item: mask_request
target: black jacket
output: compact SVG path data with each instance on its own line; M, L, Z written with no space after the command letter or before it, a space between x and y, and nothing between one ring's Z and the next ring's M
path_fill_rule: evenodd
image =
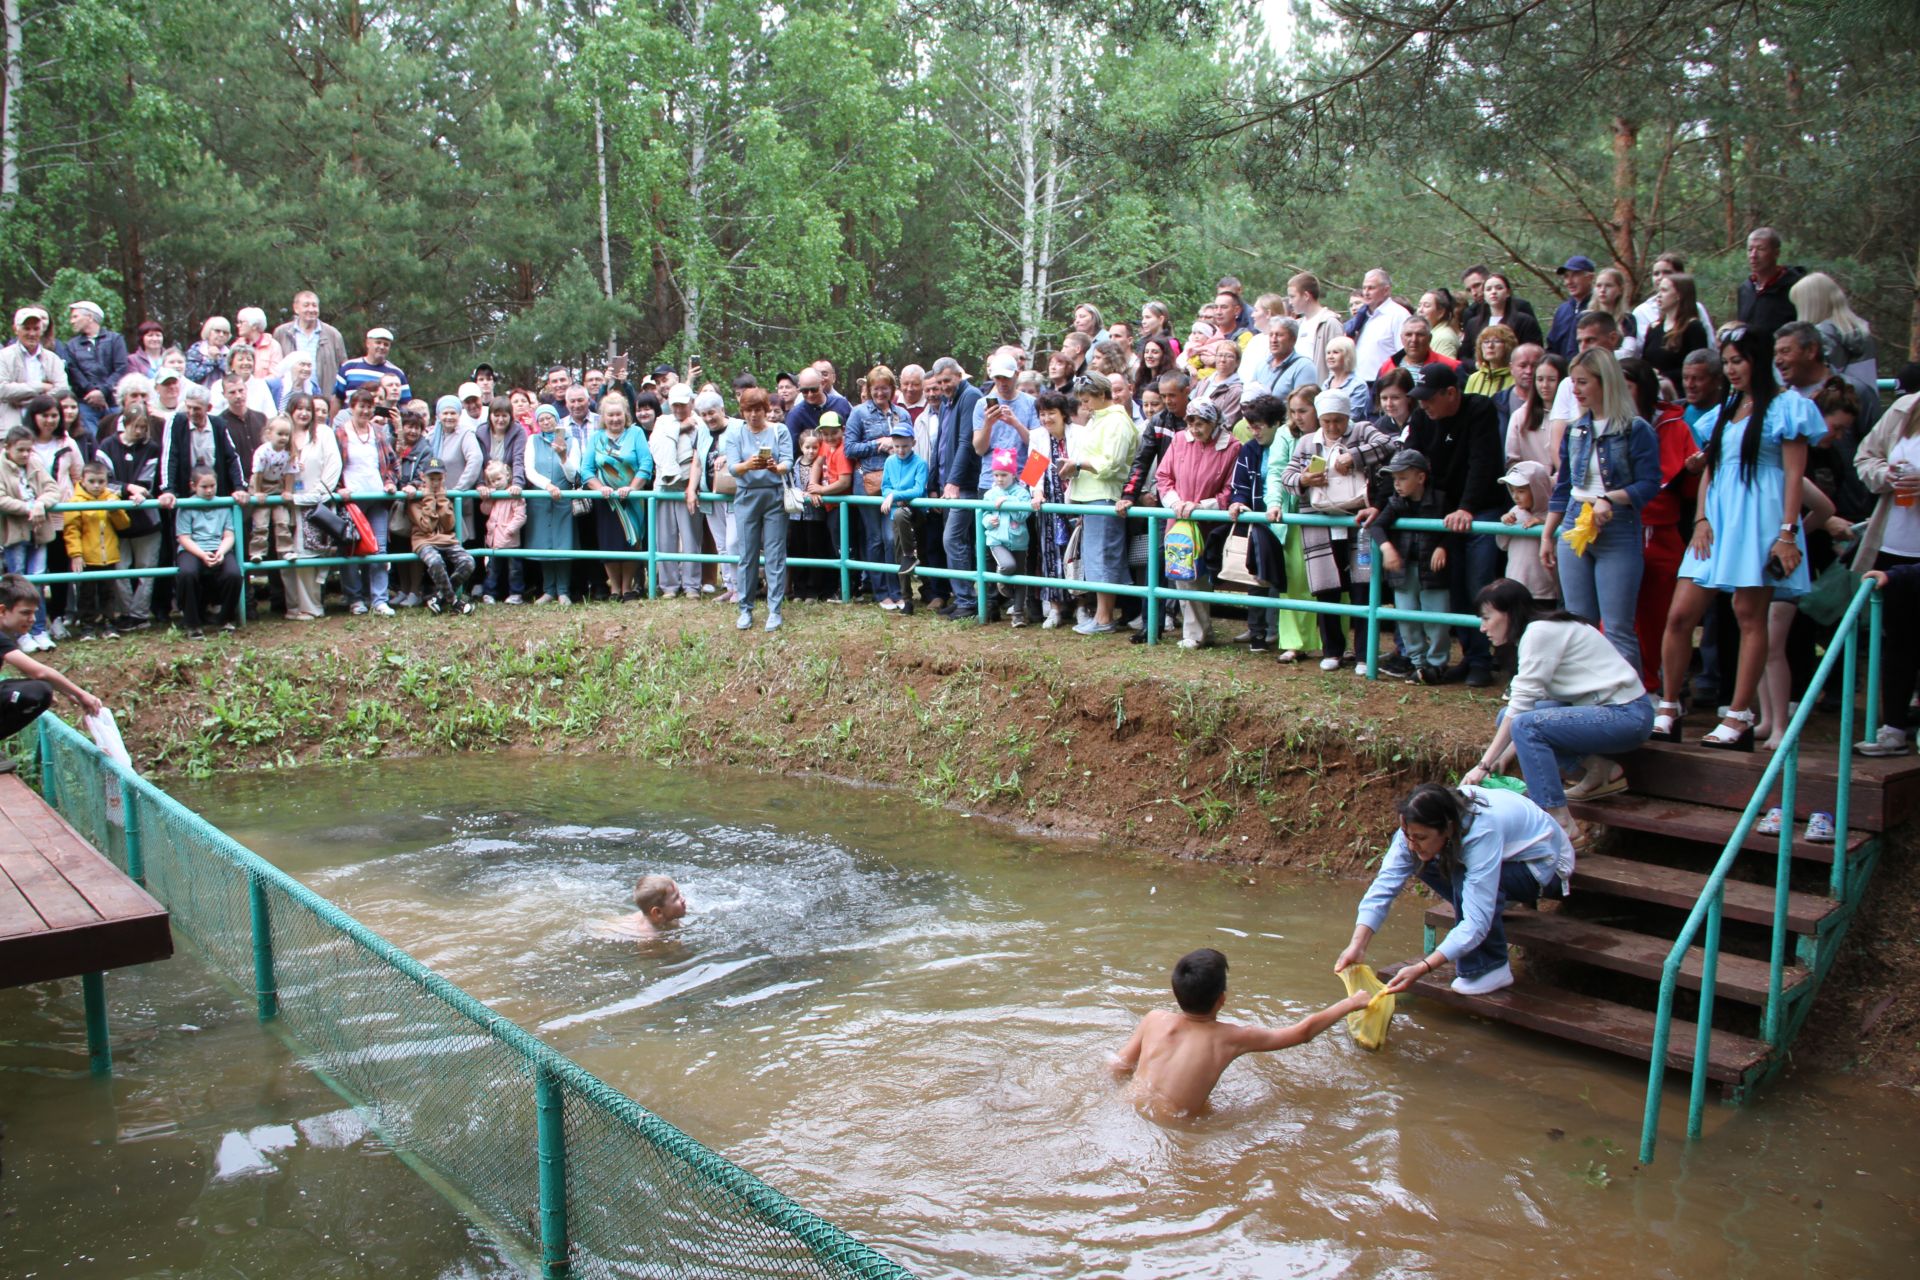
M1504 435L1492 398L1476 394L1462 394L1460 410L1450 419L1434 420L1423 406L1417 407L1411 422L1407 446L1425 454L1435 469L1429 483L1438 487L1454 505L1455 510L1464 509L1479 515L1491 511L1495 520L1511 503L1498 482L1505 470Z
M1544 335L1530 302L1518 297L1511 297L1505 323L1514 330L1521 345L1530 343L1544 346ZM1457 357L1465 365L1477 365L1479 335L1491 323L1484 304L1474 304L1466 313L1463 321L1461 346Z
M1765 290L1758 290L1750 277L1739 286L1737 297L1737 312L1739 320L1748 326L1773 332L1797 318L1797 310L1789 296L1790 289L1807 274L1802 267L1786 267Z
M180 497L191 496L192 453L189 440L190 418L185 411L175 414L162 439L160 465L162 491ZM235 443L218 417L210 417L214 446L214 468L217 478L217 492L223 496L245 490L247 486L245 471Z
M133 483L145 490L149 498L158 497L160 444L150 437L139 445L129 448L117 432L104 437L96 452L96 460L105 461L109 468L110 482L124 497L126 486ZM133 538L156 532L161 528L158 513L149 509L129 511L130 523L121 536Z

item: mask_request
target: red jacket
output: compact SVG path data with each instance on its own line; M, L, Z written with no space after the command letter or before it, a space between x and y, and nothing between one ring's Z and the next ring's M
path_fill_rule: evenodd
M1684 507L1691 507L1697 495L1700 479L1698 474L1686 470L1685 461L1700 449L1679 405L1663 402L1658 405L1654 427L1659 448L1662 486L1658 494L1641 509L1640 518L1643 526L1674 526L1680 522Z

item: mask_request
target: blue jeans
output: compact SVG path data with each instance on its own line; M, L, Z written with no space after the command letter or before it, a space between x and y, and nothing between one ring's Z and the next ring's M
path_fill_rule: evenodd
M372 564L343 566L341 573L343 593L352 604L388 604L389 566L384 561ZM371 526L375 546L384 552L387 543L391 503L357 504Z
M1508 964L1508 948L1499 914L1509 899L1533 907L1541 897L1559 898L1563 896L1558 882L1543 887L1527 862L1507 861L1502 866L1487 934L1476 947L1462 954L1455 963L1459 978L1474 979ZM1443 873L1437 858L1423 863L1419 873L1420 880L1453 905L1457 919L1465 920L1462 902L1465 879L1464 869L1450 877Z
M1496 534L1471 534L1466 538L1463 555L1452 558L1451 593L1455 612L1474 614L1473 600L1479 591L1504 574L1505 552L1496 543ZM1463 630L1462 645L1465 663L1470 669L1491 670L1492 650L1484 634L1475 627ZM1498 522L1505 513L1505 507L1473 513L1475 522ZM1632 615L1630 606L1628 615L1630 628Z
M974 535L974 514L971 510L951 509L946 512L943 542L948 568L956 572L972 573L976 567ZM978 608L974 581L971 577L946 579L951 587L951 603L953 608L963 613L973 613Z
M739 556L737 578L741 610L750 610L759 581L755 562L764 558L769 612L779 613L786 594L786 559L787 521L781 487L766 485L740 488L733 505L735 545Z
M27 575L35 575L47 572L47 544L36 543L29 540L7 545L0 554L6 572ZM37 610L30 634L40 638L48 634L45 595L46 588L41 587L42 601Z
M1562 533L1556 550L1563 600L1568 611L1601 624L1609 642L1638 673L1642 668L1634 621L1645 564L1642 529L1637 512L1621 510L1610 519L1583 556L1573 554ZM1570 506L1569 517L1578 514Z
M858 505L854 509L859 531L859 558L874 563L896 562L891 547L891 533L888 519L882 515L877 505ZM898 600L900 596L897 574L869 569L865 576L876 603L889 599Z
M1644 744L1650 736L1654 717L1653 701L1644 694L1630 703L1593 706L1569 706L1544 700L1531 709L1511 715L1511 737L1528 790L1528 797L1545 810L1563 807L1567 802L1561 775L1574 769L1583 756L1620 754Z
M1413 622L1402 620L1396 626L1400 652L1416 667L1445 668L1451 645L1451 628L1446 624ZM1396 587L1393 594L1394 607L1404 610L1448 612L1449 592L1445 587L1419 587L1416 573L1409 568L1409 585ZM1357 620L1363 627L1365 620Z

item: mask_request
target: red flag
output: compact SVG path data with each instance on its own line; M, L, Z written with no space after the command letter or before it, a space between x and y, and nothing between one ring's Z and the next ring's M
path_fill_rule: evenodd
M1034 490L1039 484L1048 469L1049 459L1036 450L1030 452L1025 465L1020 475L1021 482L1030 490Z

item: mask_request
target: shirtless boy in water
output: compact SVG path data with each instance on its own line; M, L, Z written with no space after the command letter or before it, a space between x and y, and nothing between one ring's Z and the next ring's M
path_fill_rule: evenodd
M604 937L624 939L645 939L654 937L675 926L687 913L687 903L675 881L669 876L655 874L642 877L636 885L635 896L636 912L596 926L594 932Z
M1157 1009L1147 1013L1125 1046L1110 1061L1115 1072L1133 1072L1137 1095L1151 1110L1182 1115L1204 1114L1211 1091L1227 1066L1244 1053L1279 1050L1307 1042L1350 1013L1365 1008L1371 995L1362 991L1285 1028L1270 1029L1220 1022L1217 1017L1226 997L1227 958L1217 950L1206 948L1188 953L1177 962L1172 973L1172 988L1180 1011Z

